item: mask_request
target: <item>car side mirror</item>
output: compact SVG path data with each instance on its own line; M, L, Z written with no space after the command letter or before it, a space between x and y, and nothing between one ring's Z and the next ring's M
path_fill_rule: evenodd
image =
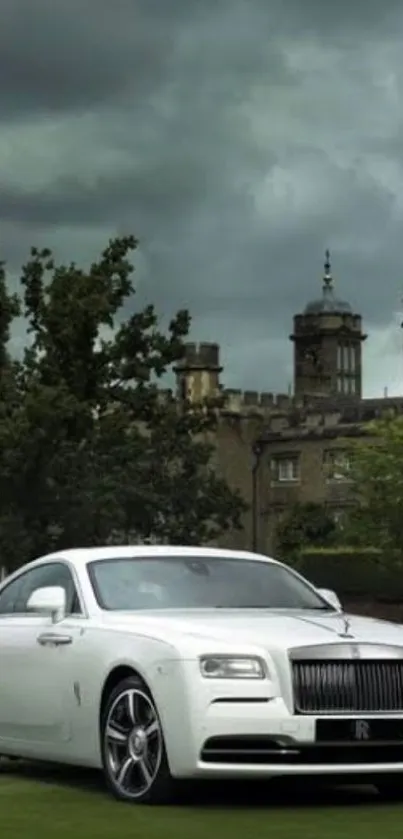
M342 605L337 594L332 590L321 588L317 589L320 595L334 608L338 610L342 610Z
M39 588L32 593L29 598L27 604L27 610L33 612L47 614L51 616L53 622L57 622L63 619L66 613L66 593L63 587L55 586Z

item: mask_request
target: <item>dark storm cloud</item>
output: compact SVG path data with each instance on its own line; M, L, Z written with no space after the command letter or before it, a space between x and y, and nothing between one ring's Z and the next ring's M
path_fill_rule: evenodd
M113 233L134 232L140 239L139 297L153 299L165 315L186 304L194 315L194 338L221 341L230 384L283 390L289 381L291 350L287 342L294 311L320 293L323 253L328 245L332 252L338 292L363 311L371 326L386 327L399 292L403 138L400 102L403 79L402 40L403 15L397 2L324 3L319 0L130 0L69 0L3 0L0 13L0 188L0 236L13 273L33 244L54 246L60 258L89 260Z
M227 24L237 17L237 7L244 16L246 9L236 0L216 0L132 0L70 0L64 3L53 0L3 0L0 12L0 75L2 87L0 102L0 119L14 118L31 113L74 111L105 103L128 92L140 100L146 98L160 85L168 84L180 68L180 42L183 41L183 52L192 47L192 31L196 25L201 30L211 21L216 23L223 50L222 58L218 63L208 48L202 56L204 74L207 60L210 65L210 77L219 88L230 40L220 26L220 17ZM249 52L246 62L239 54L239 71L253 76L262 43L254 54ZM257 9L256 13L269 30L269 19L264 11ZM233 52L237 50L237 38L232 43ZM208 34L215 38L214 27ZM215 69L220 74L214 79Z
M55 0L3 0L0 12L0 74L2 90L0 101L0 118L5 119L39 111L52 112L81 109L102 103L130 88L133 92L144 96L162 80L169 67L175 32L175 12L180 4L186 19L186 10L183 4L169 2L161 4L155 19L156 3L152 1L147 3L123 0L70 0L66 3ZM169 6L172 14L166 14Z
M386 32L396 32L396 22L400 23L401 7L401 0L386 0L382 3L377 0L341 0L337 2L324 2L324 0L287 0L287 4L277 0L275 3L277 24L287 30L292 30L300 35L304 33L315 33L320 35L327 41L340 36L347 41L358 36L362 39L371 32L377 37ZM260 0L262 7L269 11L269 6L264 0Z

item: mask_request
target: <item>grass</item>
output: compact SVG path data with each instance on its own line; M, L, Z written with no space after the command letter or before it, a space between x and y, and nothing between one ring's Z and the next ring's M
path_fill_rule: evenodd
M368 839L382 835L390 839L402 839L403 805L386 806L369 790L361 791L310 788L297 790L289 785L281 793L256 785L247 793L242 785L224 788L220 786L194 791L194 802L186 806L166 808L135 807L114 802L103 789L98 777L81 771L15 765L10 769L7 763L0 776L0 836L4 839L56 839L117 839L194 839L239 839L250 836L284 839Z

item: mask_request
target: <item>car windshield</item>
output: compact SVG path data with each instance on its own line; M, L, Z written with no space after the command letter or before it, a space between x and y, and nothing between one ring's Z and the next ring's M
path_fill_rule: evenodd
M108 610L185 609L236 609L249 608L264 609L333 610L309 585L284 566L273 563L236 558L211 557L199 556L179 556L120 558L93 561L88 565L89 574L97 601L101 608Z

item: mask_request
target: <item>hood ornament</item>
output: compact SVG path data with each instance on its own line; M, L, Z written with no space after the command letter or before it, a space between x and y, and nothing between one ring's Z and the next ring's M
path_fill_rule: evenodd
M341 618L343 622L343 631L339 633L339 637L344 638L354 638L354 636L350 631L351 624L350 621L349 617L344 613L342 613Z

